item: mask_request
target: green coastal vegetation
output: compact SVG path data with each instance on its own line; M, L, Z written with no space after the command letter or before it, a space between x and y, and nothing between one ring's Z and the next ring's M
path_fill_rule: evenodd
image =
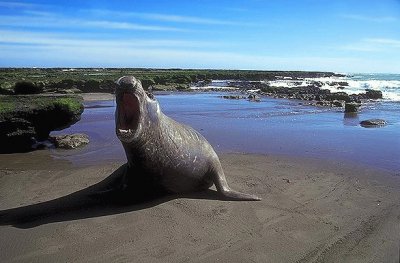
M124 75L132 75L140 79L145 89L151 86L153 90L184 90L195 84L206 84L213 80L243 80L250 81L273 80L285 77L289 77L293 79L309 77L329 77L337 74L330 72L281 71L228 70L220 70L206 69L202 70L194 69L145 69L123 68L76 68L78 69L64 68L4 68L0 70L0 93L5 94L20 94L19 86L25 86L25 90L34 90L32 93L43 92L75 93L84 92L113 92L114 85L115 80Z
M77 96L65 95L67 96L29 95L21 95L17 96L0 96L0 120L12 116L17 112L22 115L32 112L48 110L63 109L70 111L72 114L76 114L82 111L82 99Z

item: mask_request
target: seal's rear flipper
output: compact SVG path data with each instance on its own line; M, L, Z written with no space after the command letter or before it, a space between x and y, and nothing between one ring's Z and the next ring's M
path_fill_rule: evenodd
M218 192L224 197L222 198L226 200L247 201L259 201L262 199L254 195L242 193L231 189L228 185L221 165L219 161L214 164L216 165L215 166L210 173L211 173L211 177L216 187Z
M228 190L222 191L218 191L223 195L223 199L227 200L246 201L258 201L262 200L262 199L254 195L243 193L230 189Z

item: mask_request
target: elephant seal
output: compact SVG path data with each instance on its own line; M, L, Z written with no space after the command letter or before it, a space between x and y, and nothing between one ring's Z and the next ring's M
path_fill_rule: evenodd
M145 92L139 80L132 76L123 76L116 81L116 110L115 114L116 134L123 146L128 160L126 172L123 176L122 183L124 189L130 185L139 182L150 182L155 185L160 186L168 192L173 193L185 193L204 190L215 184L217 190L223 199L230 200L262 200L256 196L235 191L228 186L219 158L207 140L199 133L192 128L178 122L163 114L157 101L152 94Z

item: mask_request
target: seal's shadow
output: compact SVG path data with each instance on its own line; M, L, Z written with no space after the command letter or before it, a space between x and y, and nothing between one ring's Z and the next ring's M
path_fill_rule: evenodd
M122 165L109 176L100 182L81 190L59 198L36 204L5 210L0 211L0 225L11 225L18 228L30 228L49 223L75 220L117 214L149 208L177 198L210 199L216 200L220 198L217 192L210 189L202 192L178 195L170 195L149 185L137 183L137 187L123 191L109 191L106 189L113 189L121 180L125 165Z

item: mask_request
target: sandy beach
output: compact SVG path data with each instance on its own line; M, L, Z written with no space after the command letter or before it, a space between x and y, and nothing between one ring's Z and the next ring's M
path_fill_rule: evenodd
M108 93L81 93L83 94L79 94L83 97L84 101L99 101L110 100L114 100L115 96L114 94Z
M257 202L220 201L212 188L209 192L183 196L165 196L137 203L121 203L94 197L90 194L99 182L110 176L124 161L86 166L75 166L60 160L46 160L44 152L27 153L32 163L24 164L12 161L12 156L1 156L0 175L0 247L2 262L261 262L399 262L400 177L393 173L334 162L269 155L223 154L221 160L231 186L240 191L257 194L264 200Z

